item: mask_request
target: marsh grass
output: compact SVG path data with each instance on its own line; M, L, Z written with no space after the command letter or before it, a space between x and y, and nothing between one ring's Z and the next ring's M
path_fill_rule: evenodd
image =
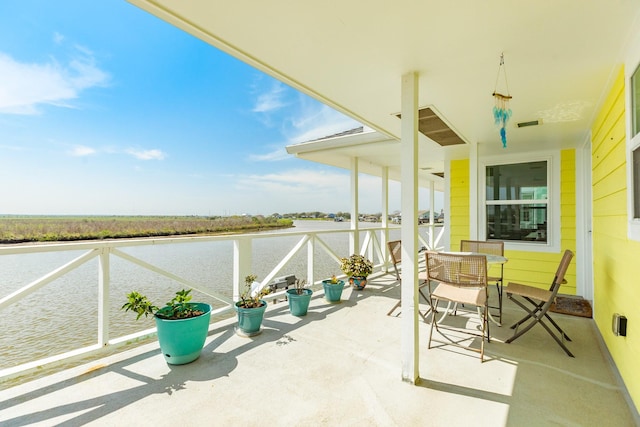
M8 216L0 216L0 244L14 243L67 241L169 236L232 233L292 227L292 220L258 216L207 217L185 216Z

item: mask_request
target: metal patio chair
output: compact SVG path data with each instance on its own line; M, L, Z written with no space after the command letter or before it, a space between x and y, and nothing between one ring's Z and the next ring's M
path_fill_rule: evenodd
M434 325L438 332L453 344L479 352L481 361L483 361L485 337L490 343L490 335L488 319L487 272L487 260L485 256L481 255L451 254L432 252L426 252L428 283L434 285L436 289L431 289L430 296L431 309L434 314L431 320L431 325L428 343L430 349ZM481 323L481 334L471 332L468 328L460 329L449 328L442 325L442 321L437 321L435 317L436 307L439 301L445 301L449 303L457 303L476 307ZM481 336L481 344L479 350L464 346L443 334L440 329L462 332L475 336Z
M387 245L391 258L396 278L401 283L401 275L398 267L401 262L401 240L396 240L394 241L389 241ZM419 272L418 281L419 283L418 288L419 296L422 296L426 302L429 302L429 298L423 293L423 288L428 287L426 270ZM387 314L389 316L397 309L401 307L401 300L399 300ZM419 312L421 316L425 321L428 312Z
M572 341L569 337L549 315L549 310L556 297L559 290L560 286L566 282L564 278L568 267L574 255L572 251L566 250L563 255L549 290L541 289L536 287L510 282L505 289L508 298L525 310L528 314L510 327L515 330L513 336L504 342L510 343L527 332L537 324L539 324L545 329L570 357L575 357L566 346L563 340ZM543 320L545 317L560 334L559 338ZM528 323L523 328L519 330L519 326ZM526 306L524 302L529 302Z
M465 252L471 252L495 255L504 256L504 241L486 241L464 240L460 240L460 251ZM502 322L503 290L504 264L500 264L500 276L488 276L487 280L490 283L495 283L498 297L498 306L489 306L489 308L498 309L498 314L497 316L500 322Z

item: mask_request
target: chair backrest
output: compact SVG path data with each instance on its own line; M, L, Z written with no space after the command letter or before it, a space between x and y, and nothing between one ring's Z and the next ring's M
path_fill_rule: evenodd
M562 284L567 282L563 280L569 265L574 255L572 251L566 249L560 262L552 283L550 289L554 293L554 297L557 292Z
M504 256L504 242L496 240L497 241L486 241L464 240L460 240L460 251L465 252L469 252L482 253L494 255Z
M439 282L461 287L487 288L487 260L485 256L477 255L451 254L428 251L426 253L427 274L429 282Z
M396 240L394 241L389 241L387 244L391 259L395 272L397 280L400 280L400 276L399 271L397 267L397 264L401 263L401 240Z

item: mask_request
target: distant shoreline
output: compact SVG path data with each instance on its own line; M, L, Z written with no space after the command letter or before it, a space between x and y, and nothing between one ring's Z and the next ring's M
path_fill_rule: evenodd
M213 235L251 232L294 227L291 219L279 219L274 217L250 216L215 217L177 216L74 216L0 215L0 244L13 244L45 242L64 242L94 240L139 238L150 237L170 237L190 235Z

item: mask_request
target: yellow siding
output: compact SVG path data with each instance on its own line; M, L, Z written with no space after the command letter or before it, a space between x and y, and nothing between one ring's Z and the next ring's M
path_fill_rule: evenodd
M620 70L615 83L609 94L592 127L593 242L594 274L594 318L597 326L636 406L640 407L640 370L636 368L640 355L640 334L633 333L637 330L633 325L640 325L640 286L638 286L640 274L640 243L627 239L627 217L625 108L624 95L625 89L624 70ZM613 312L625 315L628 319L629 328L627 337L615 337L610 329Z
M469 239L470 225L469 211L470 207L469 200L470 193L469 178L469 159L451 161L450 182L450 220L451 224L450 229L450 246L452 249L459 248L460 240Z

